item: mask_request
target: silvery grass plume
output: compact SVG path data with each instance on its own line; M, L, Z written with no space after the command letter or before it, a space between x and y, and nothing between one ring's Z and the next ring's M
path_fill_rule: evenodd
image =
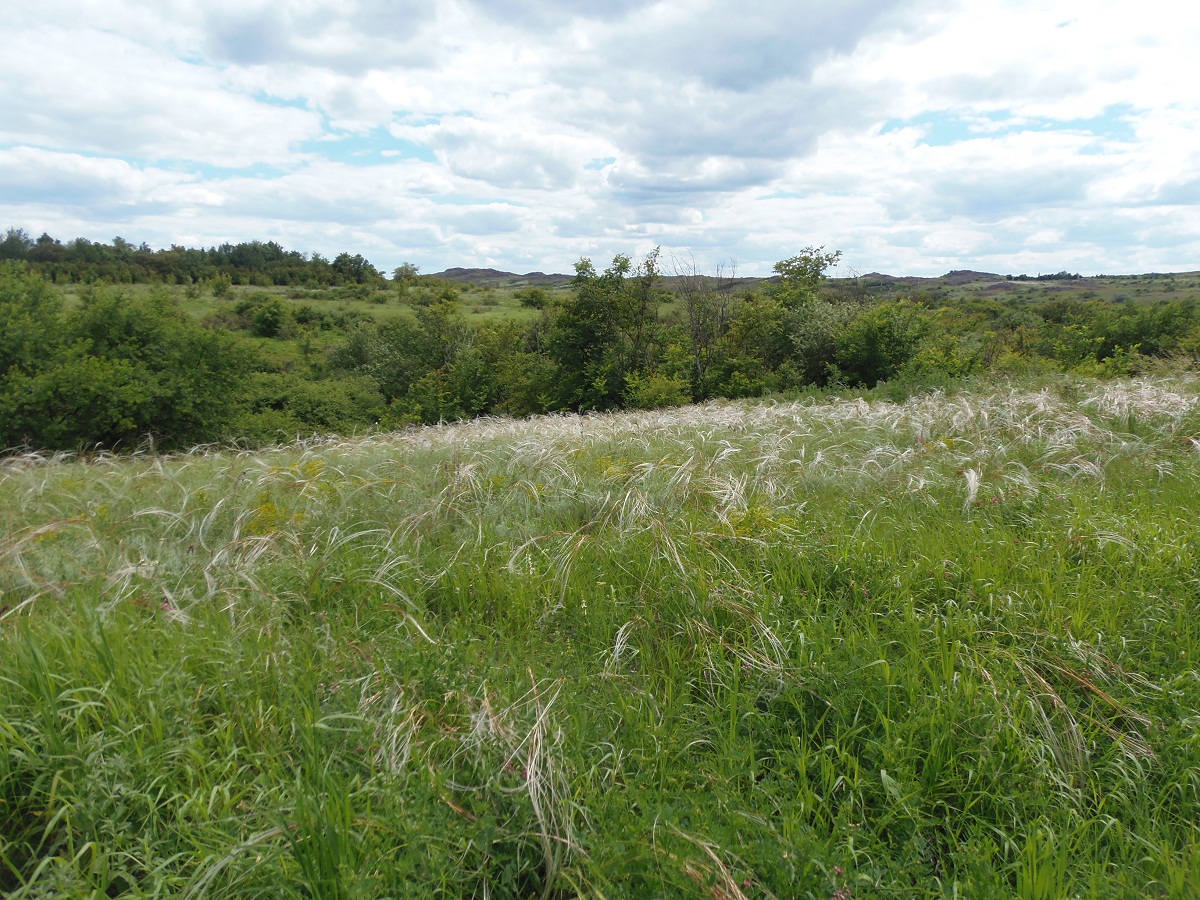
M223 596L232 607L245 588L255 597L277 595L263 580L265 570L295 557L315 572L347 533L374 544L373 554L406 556L418 570L430 534L453 531L459 544L507 554L511 569L544 570L529 552L548 543L558 546L545 557L565 586L575 559L597 533L613 529L628 540L643 532L655 534L659 555L681 571L686 567L669 527L688 509L705 509L726 525L756 502L775 509L804 504L807 483L881 485L928 493L959 471L965 482L965 507L978 501L985 473L995 473L1008 491L1037 491L1038 472L1099 479L1111 461L1126 456L1150 457L1145 443L1113 431L1111 419L1134 414L1150 428L1169 432L1197 408L1195 378L1117 382L1087 387L1077 404L1049 388L953 396L935 393L900 404L851 400L745 403L719 402L671 410L471 421L351 439L315 438L264 451L226 453L210 447L177 456L131 458L22 455L0 462L0 489L10 509L41 510L41 523L5 534L0 547L0 571L9 612L40 597L60 596L72 586L100 576L111 602L163 602L184 614L189 605ZM530 507L584 520L556 536L525 531L516 510ZM608 459L605 479L587 480L581 462ZM340 534L316 523L356 516ZM66 533L73 535L71 557L55 551ZM373 580L369 565L352 577L368 585ZM394 583L374 579L377 588L394 592ZM1170 463L1152 461L1165 476Z

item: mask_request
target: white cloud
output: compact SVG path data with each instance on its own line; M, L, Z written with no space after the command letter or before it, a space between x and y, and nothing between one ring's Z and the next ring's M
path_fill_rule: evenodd
M384 269L410 258L425 269L468 264L562 271L579 255L691 247L704 267L735 256L746 274L760 274L807 244L841 247L854 268L928 274L952 268L1106 270L1194 267L1200 255L1200 86L1190 73L1200 37L1200 11L1146 0L1134 16L1117 0L1080 5L1062 0L855 0L842 4L771 0L749 7L726 0L305 0L136 3L123 0L76 4L52 0L14 10L0 44L0 224L103 239L116 232L159 244L268 238L302 250L363 252Z
M226 85L219 71L164 55L123 36L82 28L42 26L4 44L0 56L0 143L34 145L152 161L171 159L228 167L286 163L291 143L319 133L320 117L304 110L266 105Z
M597 48L606 63L637 71L656 73L673 82L697 80L711 88L748 93L763 85L782 80L809 79L817 65L839 53L851 52L864 36L893 21L894 13L904 6L912 7L922 5L898 0L849 0L836 4L811 0L759 0L751 10L722 0L667 0L654 6L631 27L611 27Z

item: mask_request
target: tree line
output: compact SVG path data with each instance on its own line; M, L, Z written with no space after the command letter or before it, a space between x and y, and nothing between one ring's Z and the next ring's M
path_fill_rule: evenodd
M206 248L189 248L173 245L167 249L154 250L144 243L137 246L117 236L108 244L79 237L65 244L45 233L35 239L22 229L9 228L0 244L0 261L21 261L54 283L113 284L159 283L183 285L200 284L222 284L266 286L321 285L325 286L348 285L384 286L385 278L363 255L343 252L330 261L319 254L288 251L275 242L252 241Z
M743 398L815 388L886 385L893 396L982 373L1029 374L1069 371L1101 376L1133 373L1153 358L1194 357L1200 350L1200 314L1195 298L1147 304L1059 299L1034 303L994 300L948 301L935 297L879 298L831 287L825 276L840 254L809 248L775 265L776 278L742 291L732 277L702 275L691 265L665 264L657 250L640 260L619 254L603 270L583 258L566 293L526 292L521 301L536 310L532 320L499 319L473 324L463 309L458 286L403 265L388 285L390 302L407 304L412 314L383 321L346 308L330 309L244 289L203 322L188 316L168 287L133 292L118 285L84 286L79 303L67 307L44 267L27 258L0 263L0 449L134 449L150 438L160 450L228 440L255 445L302 435L449 421L487 414L520 416L548 412L662 407L719 398Z

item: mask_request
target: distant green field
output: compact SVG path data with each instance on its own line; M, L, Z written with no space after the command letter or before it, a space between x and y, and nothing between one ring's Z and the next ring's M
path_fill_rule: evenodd
M647 412L486 420L241 453L204 451L167 457L13 457L0 463L0 891L9 897L897 897L1197 897L1200 860L1200 381L1181 376L1163 380L1051 380L894 402L836 397L791 403L720 403Z
M1109 302L1176 300L1192 296L1200 296L1200 272L1169 275L1103 276L1066 282L1005 281L1001 282L981 281L959 286L956 291L957 296L1006 298L1011 297L1023 300L1067 299L1082 300L1099 300Z
M959 283L954 277L879 279L869 276L828 279L827 289L831 294L850 293L877 297L910 296L930 302L992 301L1036 304L1056 300L1152 303L1200 296L1200 272L1156 275L1105 276L1066 281L1024 281L984 278ZM213 297L211 286L197 286L190 297L183 286L168 286L168 290L179 298L184 309L200 319L232 309L240 299L266 294L293 304L304 304L328 310L347 309L380 321L411 315L414 304L392 287L372 292L359 287L308 288L232 286L224 298ZM479 278L478 283L458 282L458 300L464 313L472 320L507 319L529 321L537 317L537 310L522 304L517 294L533 285L525 277L516 275L506 278ZM736 292L750 291L764 284L766 279L742 278L736 281ZM58 288L70 304L76 301L84 286L67 284ZM566 283L544 287L549 298L562 297L571 290ZM118 290L136 293L163 288L153 285L122 285ZM668 276L661 281L666 292L674 290L676 279ZM663 305L663 312L670 314L670 303Z
M165 289L179 300L182 307L194 317L201 319L231 311L240 300L263 295L277 298L291 305L306 305L325 310L350 310L379 321L411 316L415 304L402 298L395 290L368 291L358 288L300 288L286 287L232 286L223 298L214 297L210 286L199 286L191 297L183 286L169 285ZM458 298L464 313L476 320L506 318L527 321L537 316L537 310L522 305L513 294L521 287L501 289L463 285ZM77 303L86 285L62 285L58 289L70 307ZM133 295L164 289L162 285L138 284L106 288ZM550 296L562 293L564 289L550 290Z

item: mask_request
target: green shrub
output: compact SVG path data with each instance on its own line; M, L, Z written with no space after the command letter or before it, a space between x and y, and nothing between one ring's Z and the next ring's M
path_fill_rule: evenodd
M629 406L636 409L653 409L685 405L692 401L690 385L685 379L656 372L643 375L632 373L626 376L626 401Z
M891 302L868 308L858 314L835 335L834 363L841 378L849 384L871 386L895 376L913 359L929 330L929 323L917 306L903 302Z
M213 296L218 299L222 299L230 293L232 285L232 280L228 275L222 274L212 279L210 283L210 288Z
M828 378L829 366L836 361L838 353L838 337L854 319L861 307L856 304L815 299L808 302L801 303L788 312L784 328L792 348L798 378L805 384L824 384Z
M248 364L247 356L231 336L199 326L183 313L165 289L132 297L106 288L86 291L77 310L57 317L48 309L41 323L50 338L26 334L17 346L0 389L0 446L30 445L37 448L66 449L93 447L133 449L145 435L154 435L158 446L168 449L216 440L227 435Z
M377 424L386 412L386 404L374 380L360 376L345 376L314 380L291 374L258 372L249 377L241 403L241 409L229 435L252 445L275 442L313 434L346 433L365 430Z
M545 288L538 286L532 286L515 292L514 295L522 306L537 309L543 309L549 304L549 296Z

